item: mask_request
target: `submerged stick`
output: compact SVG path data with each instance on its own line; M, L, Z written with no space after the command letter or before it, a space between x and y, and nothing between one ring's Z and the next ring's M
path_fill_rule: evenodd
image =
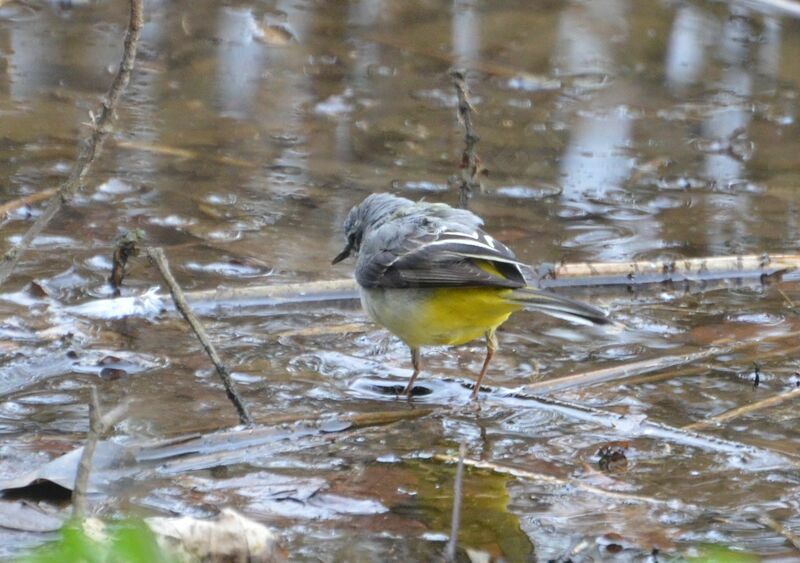
M446 560L450 562L455 562L457 553L458 534L460 526L460 519L463 489L463 482L464 460L466 453L466 443L462 442L460 445L455 479L454 484L453 505L451 519L451 524L450 537L447 548Z
M724 354L728 354L771 342L778 342L795 338L800 336L800 330L786 333L766 336L759 340L738 341L732 342L730 338L725 338L714 341L706 349L688 354L663 356L585 372L576 374L563 376L525 385L524 390L545 394L577 387L582 387L632 378L671 367L688 365L701 360ZM790 354L800 349L800 344L785 348L781 348L756 355L745 361L752 361L769 357ZM698 370L691 368L657 378L627 380L628 384L651 382L694 373Z
M158 269L168 287L174 303L202 345L214 366L225 388L228 398L235 406L241 423L249 426L253 425L253 420L245 404L236 389L229 370L223 362L210 340L204 327L192 311L186 300L182 290L172 274L163 249L157 248L146 248L145 252L149 259Z
M23 254L28 250L36 236L42 232L64 204L68 204L82 186L83 181L100 152L105 141L112 129L112 125L121 96L128 84L134 65L138 43L143 22L143 0L130 0L130 16L124 43L123 55L117 72L103 103L100 115L96 117L92 114L91 134L84 144L67 180L59 186L56 193L52 195L43 211L23 236L18 245L8 250L0 262L0 286L4 283L12 274Z
M129 405L125 403L119 405L104 415L101 412L96 388L91 385L90 390L89 417L90 421L89 430L79 463L72 495L73 511L73 517L82 518L86 514L88 485L92 461L98 441L126 416Z
M792 331L787 333L768 335L758 340L736 341L732 343L729 337L712 342L709 346L716 349L718 353L723 352L727 354L734 352L742 352L751 348L756 348L764 344L796 339L800 335L800 331ZM695 375L704 371L711 371L715 369L713 365L703 364L689 367L689 362L675 365L685 365L682 369L675 371L653 375L637 375L625 381L626 385L637 385L661 382L670 379ZM800 350L800 345L795 344L787 347L776 348L768 351L754 353L737 361L741 364L746 364L770 358L790 355ZM608 383L615 380L609 379L603 383Z
M709 281L729 279L762 278L793 270L800 270L800 254L784 255L763 255L704 257L674 261L646 261L583 263L564 263L556 267L544 266L537 269L544 271L540 286L549 288L580 286L630 285L688 281ZM272 298L294 301L328 297L334 299L356 296L357 283L351 278L283 285L253 286L242 288L224 288L191 292L186 295L191 300L226 300Z
M732 351L736 346L730 345L711 348L690 354L663 356L611 367L599 369L581 373L554 378L530 384L524 386L524 390L542 394L546 394L571 388L588 386L627 378L665 369L670 367L692 363L696 361Z
M333 280L275 285L263 285L233 288L222 287L211 290L202 290L187 292L186 296L188 300L198 302L207 301L216 302L250 300L263 300L292 303L296 302L347 299L354 299L358 297L356 281L352 278Z
M216 163L228 166L233 166L243 168L254 168L258 166L256 163L232 157L198 152L186 148L176 147L160 144L147 143L131 140L115 140L114 145L119 148L131 150L139 152L148 152L154 154L176 158L196 160L202 159L203 161Z
M475 110L471 103L469 90L466 80L466 71L454 68L450 73L458 97L458 117L465 130L465 146L462 153L461 168L461 178L455 182L459 189L459 208L467 209L474 189L480 189L480 183L477 179L480 172L480 160L476 152L476 146L480 138L475 132L472 117Z
M686 430L698 430L703 429L727 422L745 415L778 405L785 402L795 399L800 398L800 388L775 395L748 405L734 408L717 415L691 424L683 427Z

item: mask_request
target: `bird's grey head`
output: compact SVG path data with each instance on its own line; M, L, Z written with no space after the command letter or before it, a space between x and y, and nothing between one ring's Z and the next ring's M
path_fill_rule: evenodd
M344 231L347 243L343 251L334 258L331 263L335 264L345 259L353 252L357 253L366 231L376 228L385 222L394 212L403 207L414 204L411 200L386 193L379 193L370 195L351 209L344 223Z

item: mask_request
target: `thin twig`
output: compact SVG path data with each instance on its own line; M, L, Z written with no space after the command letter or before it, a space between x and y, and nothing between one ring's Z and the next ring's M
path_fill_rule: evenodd
M92 119L92 133L83 145L77 159L67 180L60 185L56 193L51 197L42 213L24 235L18 245L8 250L0 262L0 286L10 277L22 256L28 249L34 240L45 228L64 204L68 204L82 186L84 179L102 148L104 142L111 130L119 100L129 81L134 64L141 28L143 24L143 0L130 0L130 18L124 42L124 51L118 70L104 101L99 117L90 114Z
M0 217L4 216L9 213L21 207L39 202L47 199L52 196L57 192L57 188L49 188L35 193L17 198L4 204L0 205Z
M241 423L249 426L253 425L253 420L246 406L237 391L229 370L224 363L211 342L205 329L188 304L182 290L170 271L169 265L162 248L145 248L145 253L153 264L157 267L169 290L176 307L190 326L214 365L219 376L226 390L226 394L235 407Z
M751 404L734 408L712 417L704 419L683 427L683 429L695 431L718 425L751 413L778 405L796 398L800 398L800 389L795 389L784 393L777 394Z
M461 442L459 450L458 462L454 484L453 505L452 509L450 539L447 547L446 560L450 562L455 562L457 553L458 535L460 524L460 520L463 490L464 459L466 454L466 442Z
M457 184L459 188L459 208L467 209L474 189L480 189L478 178L480 171L480 160L475 150L480 137L475 133L472 117L475 110L470 101L470 94L466 79L466 71L454 68L450 73L458 97L458 117L465 129L465 146L462 154L461 167L461 177Z
M127 402L119 405L104 415L101 412L96 388L91 385L90 390L89 416L90 420L89 430L79 463L72 495L73 509L73 516L80 519L86 514L89 479L91 471L92 461L98 441L113 428L113 426L123 419L127 414L129 406Z

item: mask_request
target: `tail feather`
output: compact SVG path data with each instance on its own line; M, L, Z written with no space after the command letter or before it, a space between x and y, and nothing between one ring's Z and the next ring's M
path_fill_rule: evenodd
M590 325L599 324L606 324L611 321L603 310L587 304L546 291L530 287L514 289L508 297L509 301L519 304L526 309L541 312L547 315L577 323Z

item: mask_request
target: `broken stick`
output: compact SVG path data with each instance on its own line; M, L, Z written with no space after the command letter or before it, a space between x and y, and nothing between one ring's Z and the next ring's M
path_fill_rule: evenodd
M163 249L156 247L145 248L145 254L157 268L168 287L174 303L202 345L214 366L225 388L228 398L235 406L241 423L248 426L252 426L254 422L244 402L236 389L229 370L222 360L211 342L205 329L188 304L182 290L172 274Z

